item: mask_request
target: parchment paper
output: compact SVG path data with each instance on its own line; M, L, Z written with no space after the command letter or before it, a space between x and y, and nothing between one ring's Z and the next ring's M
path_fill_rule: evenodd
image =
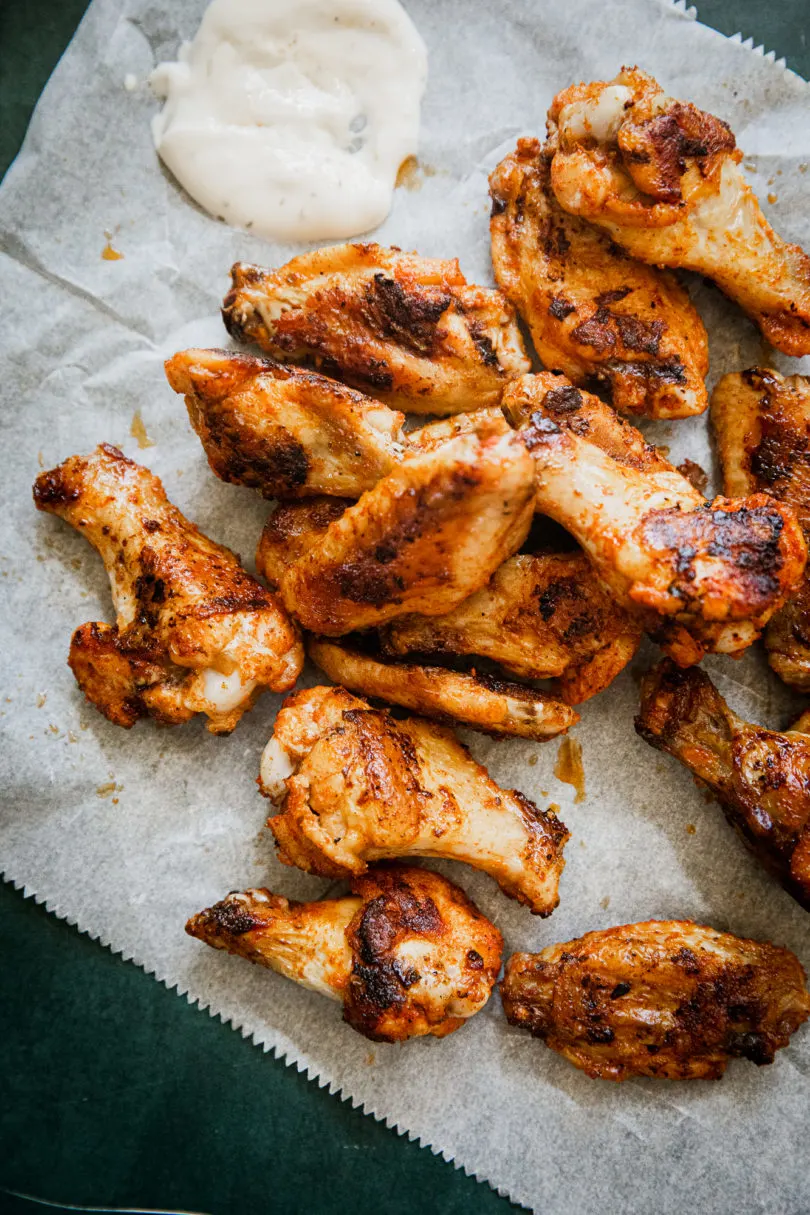
M125 90L127 72L140 80L197 27L203 0L95 0L40 102L23 150L0 193L4 525L3 726L0 850L4 875L62 916L336 1092L526 1205L552 1212L678 1211L807 1212L810 1031L804 1029L770 1069L735 1063L722 1083L595 1083L504 1020L498 996L464 1029L447 1040L374 1047L341 1023L337 1006L255 967L205 948L182 933L185 917L235 888L265 884L295 898L319 897L326 884L277 864L255 780L261 748L270 733L278 698L265 696L229 739L215 739L196 723L166 731L144 722L127 734L85 704L65 663L70 633L80 622L113 618L102 563L78 535L33 508L29 489L38 469L108 439L161 475L171 498L207 532L251 558L268 507L253 493L222 484L211 475L182 404L163 380L162 359L187 344L225 343L217 311L235 258L279 265L294 252L233 231L200 212L161 170L150 142L149 119L156 105L145 86ZM520 133L540 133L552 94L574 80L611 77L623 63L641 63L670 90L730 120L753 171L751 180L784 236L810 245L808 87L772 59L708 30L665 0L501 0L496 6L451 0L407 0L431 53L420 156L431 171L418 191L401 191L378 238L431 255L458 256L471 281L490 281L485 176ZM497 779L544 803L555 801L571 830L560 908L544 922L504 898L489 879L462 866L442 866L504 931L508 951L537 948L593 929L651 917L687 917L789 945L810 965L810 919L750 858L683 769L645 746L632 731L638 684L630 671L584 709L576 735L583 747L587 797L580 805L553 775L557 746L467 738ZM757 653L742 661L714 659L705 664L736 709L769 726L785 726L794 706ZM751 325L709 285L691 284L712 336L712 376L772 358ZM648 427L651 437L711 468L705 419ZM155 446L141 451L129 432L137 409ZM107 231L122 260L102 260ZM649 644L634 663L636 673L656 657Z

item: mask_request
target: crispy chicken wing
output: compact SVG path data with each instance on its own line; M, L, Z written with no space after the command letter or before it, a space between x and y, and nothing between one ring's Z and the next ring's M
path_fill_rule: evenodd
M643 680L640 713L636 720L636 730L651 746L675 756L712 790L728 818L760 861L805 908L810 911L810 737L800 732L777 733L746 722L731 711L706 674L700 670L679 671L666 661L647 674Z
M751 643L803 576L807 548L799 524L790 508L762 494L742 499L716 498L711 504L634 429L597 398L548 373L514 380L504 396L504 407L535 458L537 470L537 508L567 528L587 552L604 582L624 606L642 611L648 632L683 666L698 661L706 651L738 652Z
M429 870L392 865L379 867L352 879L350 896L307 903L292 902L263 888L233 894L189 919L185 931L204 942L274 970L300 984L343 1003L345 1022L372 1041L395 1042L430 1034L441 1038L454 1031L487 1003L500 967L503 937L456 885Z
M515 434L480 436L472 431L428 450L414 452L321 532L319 540L278 575L279 531L274 525L259 544L256 563L262 575L277 583L287 608L311 631L332 636L377 625L413 610L429 615L444 614L488 581L495 568L519 548L529 529L533 512L534 476L532 460Z
M200 711L209 717L208 728L215 733L228 733L265 688L284 692L294 685L303 664L303 650L297 630L277 598L244 571L233 553L203 536L167 499L159 478L105 443L87 458L75 456L37 478L33 494L38 509L59 515L82 533L101 555L109 575L117 618L115 626L90 622L77 629L71 643L69 662L83 693L110 721L129 728L141 716L149 715L166 724L181 723Z
M508 1022L528 1030L592 1078L620 1081L636 1076L670 1079L720 1079L732 1058L743 1057L759 1065L768 1064L810 1014L810 1003L804 970L793 952L772 944L744 939L687 921L649 921L588 933L579 939L548 947L536 954L520 953L510 957L500 990Z
M223 304L223 320L232 337L255 342L274 357L289 362L309 361L326 373L411 412L446 415L497 403L507 379L530 369L512 308L498 291L468 284L455 260L430 259L373 244L343 244L299 256L274 272L238 262L232 269L232 287Z
M705 329L686 292L672 275L629 258L602 230L567 212L557 202L550 184L551 153L535 139L523 139L490 176L492 259L498 284L529 326L537 353L548 369L561 372L579 386L603 385L613 406L626 414L665 418L685 417L705 411L707 400L704 379L708 369L708 347Z
M801 523L806 541L810 536L810 380L802 376L782 377L778 372L763 368L723 376L712 395L712 416L727 495L766 492L792 507ZM805 692L810 691L810 579L806 573L797 590L770 621L764 637L771 666L785 682Z
M449 730L418 718L396 719L352 697L348 708L344 689L320 687L291 695L277 716L273 735L262 757L260 788L277 801L279 812L267 821L278 841L281 861L334 879L364 873L371 862L393 857L432 856L462 861L491 875L506 894L529 906L536 915L548 916L558 904L558 886L564 863L562 852L569 833L551 811L543 812L519 792L500 789Z
M402 662L386 662L354 646L313 637L308 644L308 655L331 679L362 694L404 707L428 717L450 724L464 725L494 737L522 737L541 742L565 732L579 720L579 714L560 699L522 683L511 682L478 672L458 672L444 667Z
M636 68L624 69L613 81L576 85L559 93L551 105L548 127L553 157L550 180L558 202L569 212L597 224L634 257L657 266L683 267L710 277L749 314L772 345L790 355L810 354L810 259L798 246L785 243L770 227L740 169L742 155L727 124L691 104L669 98L653 78Z
M213 472L222 480L259 489L265 498L294 498L325 494L357 498L393 469L403 453L402 414L317 373L223 350L190 349L176 354L165 363L168 382L176 392L184 394L190 420L203 445Z
M554 678L564 702L578 704L606 688L636 653L643 631L637 619L616 604L613 596L605 589L583 551L563 553L518 554L502 564L485 586L444 617L428 617L416 615L401 617L383 628L382 645L388 655L472 655L491 659L515 675L529 679Z

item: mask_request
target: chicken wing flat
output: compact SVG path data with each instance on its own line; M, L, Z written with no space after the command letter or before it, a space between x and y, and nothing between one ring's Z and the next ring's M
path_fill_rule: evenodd
M794 509L807 541L810 536L810 380L802 376L782 377L778 372L763 368L723 376L712 394L712 417L727 494L765 492ZM765 634L765 644L771 666L786 683L810 693L810 581L806 572L796 592L792 594L782 609L772 617Z
M624 69L613 81L574 85L556 96L549 112L548 128L552 151L551 186L563 209L598 225L634 257L653 265L686 268L710 277L750 316L773 346L789 355L810 354L810 259L798 246L785 243L770 227L740 169L742 155L727 124L691 104L669 98L653 78L636 68Z
M357 498L391 470L403 455L402 414L323 375L224 350L189 349L176 354L165 363L167 379L174 391L184 394L191 422L202 443L213 472L223 481L259 489L265 498L278 499L331 495Z
M793 952L769 943L745 939L688 921L648 921L588 933L579 939L548 947L537 954L519 953L509 958L500 990L508 1022L528 1030L592 1078L620 1081L636 1076L675 1080L721 1078L730 1060L741 1056L759 1065L768 1064L810 1014L810 1003L804 970Z
M159 478L105 443L87 458L75 456L37 478L33 489L37 508L60 516L82 533L101 555L109 576L117 618L116 624L88 623L73 634L69 662L83 693L110 721L129 728L140 716L151 716L165 724L180 723L200 712L209 717L208 728L215 733L229 733L263 690L289 691L304 665L301 639L279 600L245 572L232 552L204 537L167 499Z
M261 542L257 555L258 571L277 583L287 608L308 630L331 637L370 627L415 610L428 615L444 614L487 582L498 565L518 549L528 533L533 513L534 473L532 461L518 437L510 432L500 437L465 434L426 451L415 451L320 533L319 540L277 577L278 530Z
M643 611L646 629L681 666L697 662L708 651L737 653L749 645L803 577L807 547L793 510L763 494L741 499L716 498L711 504L634 429L597 398L548 373L515 380L504 396L504 409L516 425L528 417L520 432L537 465L537 508L568 529L587 552L601 578L625 607Z
M806 910L810 910L810 736L799 732L776 733L746 722L732 712L703 670L680 671L666 661L647 674L643 680L640 713L636 720L636 730L651 746L674 756L710 787L730 821L756 856Z
M311 362L321 371L410 412L446 415L497 403L507 379L530 369L512 308L498 291L468 284L456 260L431 259L374 244L342 244L299 256L275 272L237 262L232 271L232 288L223 302L223 320L232 337L253 342L284 362Z
M511 673L530 680L553 678L564 702L577 705L607 687L632 658L640 643L643 628L635 617L616 605L613 596L605 589L586 555L580 551L565 553L518 554L501 564L486 586L443 617L405 616L389 623L381 633L384 653L398 657L409 655L472 655L491 659Z
M567 212L558 204L550 185L551 153L535 139L522 139L490 176L492 258L498 285L528 325L537 352L547 369L561 372L578 386L602 385L613 406L625 414L675 419L703 412L708 404L704 381L708 368L708 344L705 329L686 292L672 275L631 259L604 231Z
M579 713L554 696L521 683L511 682L478 672L458 672L444 667L402 662L386 662L351 645L313 637L308 644L309 656L331 679L357 692L413 711L448 724L463 725L494 737L522 737L541 742L565 732L579 720Z
M426 1035L443 1037L459 1028L488 1002L501 962L502 936L458 887L446 879L427 870L393 865L380 867L352 879L350 896L307 903L292 902L263 888L233 894L189 919L185 931L203 942L269 968L310 989L342 1003L346 1023L372 1041L395 1042Z
M372 862L393 857L432 856L461 861L492 876L506 894L529 906L536 915L548 916L558 904L558 884L564 866L563 847L570 833L551 811L543 812L519 792L500 789L449 730L417 718L396 719L354 698L348 708L344 689L319 687L289 696L276 719L274 734L262 758L260 788L277 799L278 813L269 819L283 862L326 877L340 878L364 873Z

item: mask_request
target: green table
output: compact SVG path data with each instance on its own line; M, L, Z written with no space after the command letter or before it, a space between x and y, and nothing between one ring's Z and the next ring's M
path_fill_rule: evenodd
M0 885L0 1074L3 1080L0 1142L0 1214L25 1215L59 1204L125 1209L148 1207L223 1215L272 1212L326 1215L330 1212L450 1215L518 1210L489 1190L261 1053L232 1030L204 1014L7 886ZM86 7L85 0L0 0L0 174L15 156L36 99ZM809 0L699 0L701 19L728 34L739 30L781 54L796 71L810 77Z

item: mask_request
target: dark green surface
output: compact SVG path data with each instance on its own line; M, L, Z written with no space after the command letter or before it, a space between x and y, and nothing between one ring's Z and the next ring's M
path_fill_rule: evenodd
M487 1215L517 1209L423 1150L348 1107L257 1050L229 1028L194 1009L142 973L58 921L5 885L0 888L0 1186L53 1202L124 1208L128 1205L235 1215L277 1212L283 1215L372 1214ZM31 108L86 6L83 0L0 0L0 174L4 171L20 144ZM810 76L807 36L810 0L702 0L698 16L727 34L739 31L784 56L795 70ZM49 1208L0 1193L0 1215L29 1215Z

